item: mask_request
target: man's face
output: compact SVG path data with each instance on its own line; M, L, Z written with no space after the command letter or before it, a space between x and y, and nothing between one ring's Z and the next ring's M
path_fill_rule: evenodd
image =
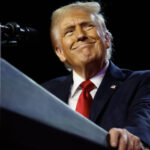
M104 60L105 59L106 51L105 37L100 33L98 24L95 20L95 16L86 12L82 10L75 9L70 11L69 12L69 13L65 15L64 16L59 23L58 27L60 35L60 45L58 49L56 49L56 53L62 62L66 62L70 64L73 69L84 67L93 63L97 65L101 65L101 64Z

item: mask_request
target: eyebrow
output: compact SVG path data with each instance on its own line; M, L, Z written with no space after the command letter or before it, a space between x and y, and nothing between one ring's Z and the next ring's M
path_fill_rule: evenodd
M74 28L76 26L72 24L73 25L69 25L65 26L63 30L65 31L71 28Z
M67 30L75 27L75 24L68 24L70 25L66 25L63 30L66 31ZM91 21L83 21L79 22L80 25L89 24L93 23L92 24L94 23Z

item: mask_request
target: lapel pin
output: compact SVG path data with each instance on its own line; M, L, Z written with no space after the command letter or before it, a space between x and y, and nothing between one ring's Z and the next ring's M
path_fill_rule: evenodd
M115 85L111 85L110 88L112 89L116 89L117 86Z

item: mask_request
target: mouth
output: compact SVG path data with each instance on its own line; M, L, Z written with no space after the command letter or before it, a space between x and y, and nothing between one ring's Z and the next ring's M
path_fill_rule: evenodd
M72 46L72 50L78 49L90 46L94 44L96 42L86 42L76 45Z

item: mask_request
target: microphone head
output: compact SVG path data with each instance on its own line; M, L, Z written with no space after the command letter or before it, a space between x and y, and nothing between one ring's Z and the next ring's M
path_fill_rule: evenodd
M36 39L38 36L38 31L36 29L29 27L21 27L18 23L14 22L9 22L5 25L1 25L2 33L2 42L3 46L5 43L5 45L9 43L11 43L13 45L14 45L13 43L18 44L19 41L19 43L22 42L30 42L34 40L32 39Z
M9 30L8 29L9 33L14 34L21 32L20 31L20 25L18 23L14 22L9 22L5 25L7 26Z

